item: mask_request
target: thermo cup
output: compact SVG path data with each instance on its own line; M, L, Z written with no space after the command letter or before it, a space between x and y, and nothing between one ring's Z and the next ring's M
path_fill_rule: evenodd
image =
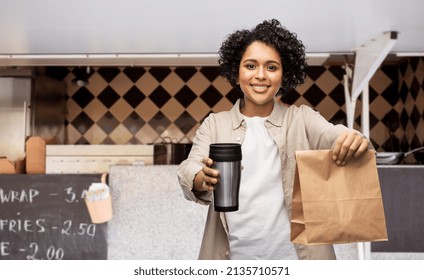
M212 168L219 170L218 184L215 184L213 193L214 197L214 209L218 212L226 212L237 211L239 208L239 193L241 173L241 162L242 156L241 149L241 145L236 143L216 143L210 145L209 157L213 160Z

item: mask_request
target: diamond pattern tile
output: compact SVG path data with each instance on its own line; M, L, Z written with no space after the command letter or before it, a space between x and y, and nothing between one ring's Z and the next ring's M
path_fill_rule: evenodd
M159 135L165 130L166 130L171 123L171 122L160 110L152 119L148 121L148 123L158 134Z
M346 73L344 69L338 66L331 66L327 69L340 81L343 81L344 78L343 78Z
M406 100L409 92L408 89L408 87L405 82L402 82L399 93L399 96L403 103L405 103Z
M92 144L99 144L103 142L106 137L108 137L108 136L101 127L100 128L97 124L93 124L90 128L83 136L83 138Z
M120 95L128 91L134 84L123 72L120 72L109 84L109 85L116 93Z
M218 103L212 108L213 112L218 112L230 110L233 106L233 104L227 99L224 98L220 99Z
M219 75L219 71L217 67L202 67L200 70L201 73L211 82L213 82Z
M110 109L109 107L109 111L119 122L123 122L130 114L133 110L133 108L126 102L116 102Z
M403 77L403 78L406 83L408 87L409 88L411 84L414 77L414 73L412 69L411 65L408 65L407 70L406 68L406 73Z
M424 134L422 133L424 130L424 118L421 118L421 119L417 126L415 135L417 136L420 143L424 143Z
M86 139L84 138L86 137L80 137L76 143L74 144L81 145L86 145L90 144L88 140Z
M123 122L124 126L133 134L135 134L144 126L146 122L142 119L143 118L136 113L137 112L132 112Z
M67 131L67 140L69 144L115 144L119 143L142 144L157 142L165 135L175 135L176 140L190 142L200 124L209 113L229 109L241 95L218 74L218 67L91 67L90 84L81 88L71 84L76 68L49 67L46 73L53 78L64 81L67 85L67 113L65 123ZM398 139L400 149L409 150L412 145L424 144L424 58L405 59L400 65L384 65L378 70L370 83L370 117L371 139L378 150L393 149L395 138ZM344 70L341 66L333 65L328 67L312 66L308 68L308 77L303 84L282 98L283 102L296 105L307 104L318 110L333 123L346 123L343 80ZM360 100L358 100L355 116L355 129L360 123ZM389 116L397 114L397 123ZM389 131L396 129L390 136Z
M101 143L101 144L105 145L109 145L116 144L118 143L115 143L113 139L112 140L109 136L105 138Z
M370 87L372 87L376 92L381 93L385 91L388 86L393 83L393 79L385 74L383 71L377 71L372 78L369 83Z
M334 114L337 113L338 109L338 107L336 103L330 98L324 98L323 101L318 104L315 108L318 112L320 112L323 117L328 120L331 119Z
M216 105L223 96L216 88L211 85L200 95L200 97L208 106L213 107Z
M100 96L96 97L102 102L102 104L108 108L111 108L120 98L120 97L115 91L112 87L108 86L98 95Z
M233 104L235 104L238 99L241 98L241 93L235 89L232 89L227 93L226 98Z
M402 138L400 145L400 151L408 151L410 145L407 139L406 135L405 134Z
M369 114L369 127L371 131L380 121L371 111ZM362 119L361 116L357 116L359 117L355 118L355 122L360 126L361 126Z
M94 123L91 119L85 112L81 112L71 123L73 127L75 127L79 133L84 134Z
M192 104L186 108L187 112L199 123L201 123L206 116L212 111L210 107L204 102L199 98L195 100L194 100Z
M66 127L66 139L65 143L70 143L75 144L81 136L81 134L71 122L68 122L68 124Z
M143 67L126 67L123 71L124 74L134 83L136 83L138 79L146 73L146 69Z
M152 75L159 83L163 81L172 71L169 67L153 67L149 69L149 71Z
M155 103L157 107L161 108L171 97L171 96L162 86L158 86L149 96L149 100L150 99Z
M410 90L411 95L414 99L414 101L417 97L419 93L421 87L419 82L418 81L417 77L414 77L411 85Z
M385 65L383 64L380 69L383 73L391 79L392 79L392 82L396 83L398 80L399 70L399 66L397 65Z
M75 76L72 78L77 77L83 78L85 79L89 79L93 73L93 72L91 68L83 67L76 67L72 70L72 74Z
M339 85L340 85L340 80L339 80L329 71L325 71L320 77L316 79L315 83L323 92L327 93L332 91L336 87Z
M155 143L160 142L164 142L164 139L170 139L172 143L177 143L181 142L182 139L184 139L185 135L175 124L171 124L159 137L160 138L156 138Z
M418 80L421 84L423 87L424 83L423 85L424 77L424 59L421 59L418 64L417 66L417 70L414 72L416 73L414 73Z
M280 99L283 103L291 105L296 103L297 101L301 96L297 91L293 89L289 92L282 95Z
M106 113L108 109L97 99L95 99L87 105L84 110L85 113L95 122L96 122Z
M168 119L172 122L174 122L181 113L185 111L185 107L182 106L176 99L172 98L161 108L161 110Z
M384 91L381 95L390 105L395 106L399 100L399 94L398 96L397 92L388 91Z
M417 129L418 125L419 121L420 123L421 118L421 114L419 112L418 108L415 106L414 105L413 110L410 116L410 120L415 129Z
M186 85L194 92L199 96L210 86L210 82L209 81L202 73L198 72L196 73L195 73L191 79L186 82Z
M78 91L73 94L71 98L82 108L85 108L94 98L93 94L86 88L85 87L81 87Z
M314 81L316 81L326 70L326 68L324 67L308 67L307 73L308 77Z
M330 92L328 96L340 107L344 105L345 103L345 96L344 89L343 85L339 84ZM370 101L371 103L371 100Z
M121 72L119 68L115 67L102 67L97 70L97 71L104 80L109 83Z
M396 110L392 109L382 118L383 125L384 124L385 124L389 131L393 132L394 133L400 126L400 117L399 113Z
M310 77L306 77L306 78L303 84L299 85L295 90L301 95L305 94L309 89L313 84L314 86L314 82Z
M388 133L387 129L382 122L378 122L371 130L370 128L370 135L377 145L381 147L387 140L390 136Z
M185 111L176 119L175 124L184 134L187 134L191 129L197 122L187 111Z
M136 86L132 86L123 96L123 98L132 108L136 108L146 97Z
M173 71L185 82L189 81L193 76L193 75L197 73L198 70L194 67L178 67Z
M119 121L108 111L97 123L98 126L101 127L106 134L110 134L119 124Z
M93 95L97 97L109 84L102 78L98 72L94 72L90 78L89 80L89 84L86 87Z
M146 120L146 121L151 119L152 118L160 111L159 109L150 99L146 98L143 102L141 102L139 106L134 110L136 112Z
M212 83L213 86L223 95L227 95L233 88L227 81L227 80L222 77L218 76Z
M412 69L414 73L415 72L417 71L417 67L419 62L421 59L417 57L413 57L410 59L410 63L411 69Z
M413 138L410 145L411 147L411 149L417 148L422 146L422 144L419 140L416 134Z
M161 85L169 94L173 96L178 93L181 89L181 88L185 86L185 84L183 80L174 72L171 72L161 83Z
M128 142L128 144L134 145L143 144L143 143L138 140L135 136L134 136L130 138Z
M399 64L399 71L401 76L405 76L406 74L406 72L410 62L406 61Z
M384 98L377 98L374 102L370 104L370 111L372 111L375 116L380 119L383 119L384 117L387 113L389 111L393 108ZM357 104L357 108L361 108L358 106Z
M139 79L137 81L135 84L135 85L143 94L147 96L155 90L160 84L149 72L147 72Z
M112 143L123 144L127 144L133 136L129 130L122 124L119 124L109 135L110 139L114 142Z
M379 93L378 93L371 87L369 87L369 101L370 105L378 96L379 98Z
M392 135L380 146L386 151L401 151L401 147L400 140L396 137L393 135Z
M303 96L313 107L315 107L327 96L318 86L314 84L310 88Z
M347 124L347 120L346 113L342 110L340 109L328 120L335 125L340 124L346 125Z
M174 96L178 101L178 102L186 108L197 98L197 96L189 87L185 86Z
M149 125L147 124L143 126L134 136L141 144L149 144L154 143L154 141L158 136L159 134Z
M409 117L407 111L404 109L403 109L400 116L400 122L402 126L402 127L405 131L407 125L409 121Z

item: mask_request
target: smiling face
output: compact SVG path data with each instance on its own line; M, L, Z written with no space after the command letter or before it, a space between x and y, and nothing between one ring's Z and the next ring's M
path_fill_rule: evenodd
M281 59L279 53L272 47L258 41L254 41L247 48L240 62L238 82L242 91L244 94L245 105L241 110L243 114L250 117L253 116L259 116L264 117L269 116L272 111L274 102L274 97L278 92L282 82L283 69Z

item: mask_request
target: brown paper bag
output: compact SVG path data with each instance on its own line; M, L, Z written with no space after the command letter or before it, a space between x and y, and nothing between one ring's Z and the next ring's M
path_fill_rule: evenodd
M330 150L317 150L313 151L296 151L296 172L294 182L292 205L291 230L291 242L309 245L378 241L388 240L382 198L376 164L374 151L369 151L358 159L352 159L344 166L338 166L331 158L332 154Z

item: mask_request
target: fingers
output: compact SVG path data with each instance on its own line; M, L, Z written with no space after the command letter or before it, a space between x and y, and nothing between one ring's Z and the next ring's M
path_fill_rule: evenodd
M209 166L212 166L213 162L210 158L205 158L201 161L204 165L202 168L202 178L201 176L202 184L202 189L205 191L213 191L214 189L213 185L215 185L218 181L218 177L219 173L218 170L212 168Z
M337 165L345 165L347 161L348 161L352 158L358 157L368 150L368 140L360 134L354 130L349 130L342 133L337 139L334 146L333 151L333 160L335 160Z
M348 133L349 132L345 131L337 138L333 148L333 160L335 160L338 165L341 165L342 163L342 159L344 159L344 155L345 154L341 155L341 151L343 144L346 139L348 135Z

